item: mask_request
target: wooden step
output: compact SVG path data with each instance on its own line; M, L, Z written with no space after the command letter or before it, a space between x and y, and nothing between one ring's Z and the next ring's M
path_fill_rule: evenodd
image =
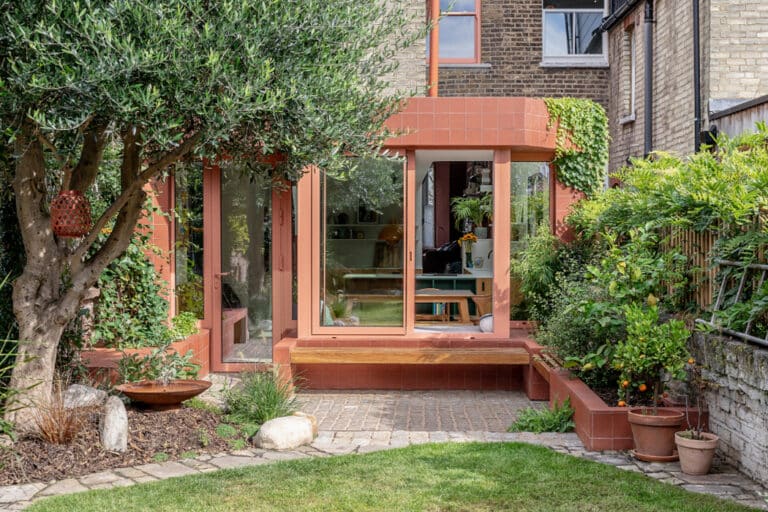
M432 364L459 365L477 365L482 364L505 365L528 365L530 361L529 353L522 347L512 347L472 348L395 347L310 347L296 346L291 351L291 363L306 364Z

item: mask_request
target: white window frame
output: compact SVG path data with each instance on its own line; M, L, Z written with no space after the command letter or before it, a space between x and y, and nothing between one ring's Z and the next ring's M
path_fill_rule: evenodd
M602 45L603 53L598 55L579 54L564 56L547 56L545 51L546 45L546 13L566 13L570 14L579 13L601 13L604 18L607 14L607 5L611 2L608 0L604 0L604 6L602 10L598 9L561 9L543 8L543 1L542 4L542 27L541 31L542 37L542 60L539 66L546 67L608 67L608 57L607 52L608 40L607 33L602 32Z

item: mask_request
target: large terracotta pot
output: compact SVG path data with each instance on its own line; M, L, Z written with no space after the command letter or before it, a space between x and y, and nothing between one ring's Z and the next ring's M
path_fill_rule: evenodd
M674 435L681 427L684 417L682 412L669 410L662 408L637 408L628 410L628 418L632 431L635 449L632 454L638 459L651 462L662 462L678 460L678 455L674 453L675 441Z
M717 435L710 433L701 433L702 439L694 439L680 435L684 432L677 432L675 435L675 442L677 446L682 471L687 474L694 475L703 475L708 473L712 466L712 462L719 438Z

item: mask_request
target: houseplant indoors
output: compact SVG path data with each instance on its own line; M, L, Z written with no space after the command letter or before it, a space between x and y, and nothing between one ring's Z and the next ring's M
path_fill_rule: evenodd
M689 377L689 387L694 394L697 408L697 420L695 426L689 417L690 410L688 396L685 397L685 402L686 419L688 426L687 430L680 431L675 433L675 441L679 455L681 468L684 473L692 475L706 475L710 470L719 439L718 435L708 432L704 432L702 416L702 394L707 385L701 374L701 368L695 364L695 360L689 359L686 369Z
M492 218L493 209L492 194L485 194L481 196L459 197L454 197L451 201L452 212L456 219L456 227L462 232L465 228L465 222L472 222L474 231L478 238L485 239L488 235L488 228L483 226L485 220Z
M658 407L662 392L664 375L674 378L685 378L685 363L689 358L686 343L690 335L683 321L673 319L663 322L659 322L659 311L654 299L645 305L635 303L625 306L627 337L617 344L614 356L614 366L621 371L619 382L619 394L624 405L628 403L648 402L648 393L652 393L650 405L628 409L628 419L632 429L635 448L633 454L640 460L659 462L677 460L677 456L674 452L674 435L682 424L685 415L681 412Z

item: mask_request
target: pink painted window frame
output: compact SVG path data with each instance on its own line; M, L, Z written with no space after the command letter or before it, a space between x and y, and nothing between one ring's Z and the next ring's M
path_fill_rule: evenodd
M475 0L475 8L474 12L465 11L457 12L441 12L441 17L474 17L474 56L470 58L443 58L438 55L438 64L477 64L481 62L481 39L480 35L481 31L481 0ZM428 16L428 20L432 18L429 15L429 1L427 5ZM429 50L429 44L427 44L427 53ZM427 54L427 60L430 58Z
M507 339L510 333L509 312L509 261L505 258L494 258L493 299L492 308L495 318L504 319L494 323L494 332L415 333L415 305L413 299L415 291L415 234L416 182L415 151L410 149L405 152L405 228L404 309L405 319L404 326L395 328L377 327L325 327L320 325L320 310L317 306L320 295L320 209L320 173L318 168L310 168L298 182L298 239L297 243L298 259L298 339L362 339L375 343L377 339L440 339L455 340L478 339ZM509 226L511 149L494 149L493 182L499 192L494 201L494 223L499 226ZM494 237L494 251L499 254L509 254L510 241L508 235L500 234Z

